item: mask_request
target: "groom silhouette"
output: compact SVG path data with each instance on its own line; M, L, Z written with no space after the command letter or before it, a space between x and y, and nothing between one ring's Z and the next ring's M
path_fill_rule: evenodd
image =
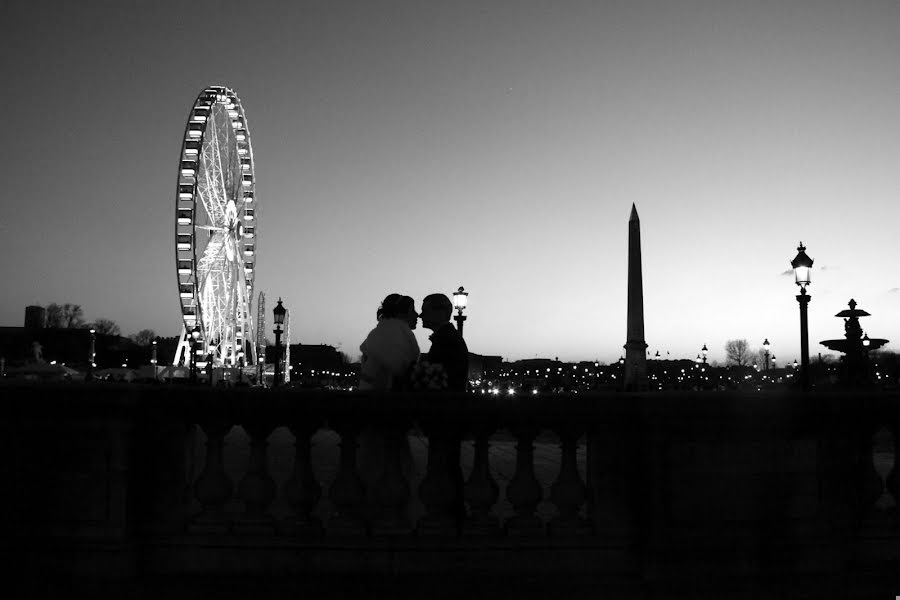
M452 305L446 294L434 293L423 298L420 316L424 327L433 331L429 339L432 344L430 350L424 358L432 364L441 364L447 374L447 391L466 392L468 385L468 351L467 346L460 333L450 322L452 311ZM452 512L460 528L466 516L464 497L464 485L461 467L460 450L461 432L455 432L451 435L449 451L444 463L447 473L454 485L454 496Z
M452 303L446 295L439 293L435 293L427 296L423 299L420 317L424 327L433 331L429 339L432 343L431 347L425 358L429 363L442 365L447 374L448 385L447 390L465 392L468 386L468 351L467 346L461 335L449 321L452 314Z

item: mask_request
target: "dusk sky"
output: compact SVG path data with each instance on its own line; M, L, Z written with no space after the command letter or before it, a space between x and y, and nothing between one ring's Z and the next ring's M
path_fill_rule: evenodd
M259 205L256 289L267 293L269 313L279 295L292 315L292 342L331 344L353 356L374 322L377 305L391 291L421 297L463 286L470 292L465 335L470 351L512 359L617 360L625 340L628 217L634 202L641 217L646 340L652 353L692 359L706 343L712 360L723 361L725 340L745 337L755 349L768 337L779 363L799 359L798 291L789 264L801 239L815 262L809 309L811 355L828 352L818 341L844 335L838 313L852 297L873 316L861 320L869 336L900 341L900 1L501 1L219 2L6 0L1 21L5 181L0 228L11 252L1 266L0 326L21 326L26 304L79 303L87 319L110 318L128 335L149 327L165 337L181 333L174 241L176 175L185 122L197 94L210 84L231 87L242 99L253 144ZM424 351L429 331L415 331Z

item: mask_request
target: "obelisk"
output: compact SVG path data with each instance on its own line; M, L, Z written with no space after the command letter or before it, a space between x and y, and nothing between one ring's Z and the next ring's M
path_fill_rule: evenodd
M640 222L636 208L633 203L629 224L628 282L627 327L627 338L624 346L625 352L624 387L625 391L642 391L647 389L647 374L646 351L647 345L644 338L644 324L641 259Z

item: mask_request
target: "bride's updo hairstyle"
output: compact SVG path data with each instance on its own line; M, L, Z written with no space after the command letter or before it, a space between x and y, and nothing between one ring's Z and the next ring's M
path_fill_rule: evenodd
M411 308L414 308L415 303L413 298L394 293L386 296L376 314L378 320L389 318L405 318Z

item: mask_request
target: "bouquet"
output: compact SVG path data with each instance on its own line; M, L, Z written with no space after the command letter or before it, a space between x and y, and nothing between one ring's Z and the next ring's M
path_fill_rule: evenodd
M410 373L410 380L411 388L418 391L427 390L439 391L447 389L448 383L447 372L441 364L434 364L424 360L421 360L414 365Z

